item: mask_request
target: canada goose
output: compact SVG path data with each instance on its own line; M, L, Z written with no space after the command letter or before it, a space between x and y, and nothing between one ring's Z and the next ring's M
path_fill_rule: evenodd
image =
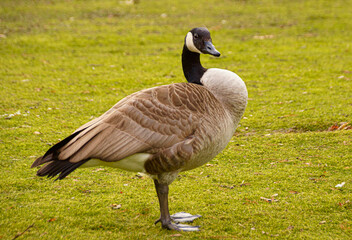
M176 230L195 231L199 228L178 223L200 217L182 213L170 216L168 206L168 197L169 185L173 182L180 172L190 170L200 166L209 161L225 148L233 135L247 105L247 89L241 78L231 71L213 68L209 69L203 68L200 62L200 53L221 56L212 43L209 31L205 28L195 28L186 34L182 56L182 63L184 74L189 83L178 83L156 87L140 91L126 97L101 116L85 124L79 128L71 135L50 148L43 156L34 161L32 168L45 163L38 171L36 175L52 177L58 175L57 179L62 179L79 167L90 167L102 165L146 174L153 178L160 206L160 218L154 223L161 222L163 228Z

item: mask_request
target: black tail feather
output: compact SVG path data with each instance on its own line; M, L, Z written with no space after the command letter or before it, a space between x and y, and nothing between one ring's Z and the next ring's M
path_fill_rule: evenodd
M74 164L73 164L66 169L67 170L61 171L61 173L57 179L55 180L60 180L64 178L77 168L81 166L83 164L89 160L88 158L87 160L83 160Z
M37 175L40 176L47 176L48 178L52 178L60 174L55 180L60 180L64 178L69 174L86 162L89 160L87 159L76 163L72 163L67 160L54 160L48 163L38 170Z
M84 129L76 132L59 142L53 146L41 157L35 160L31 167L35 167L41 165L45 163L45 165L40 168L37 172L37 176L47 176L48 178L52 178L60 174L55 180L62 179L64 178L73 171L89 160L89 159L80 161L75 163L70 162L69 159L65 159L59 160L58 157L60 149L68 143Z
M55 162L52 162L51 165L52 165L52 169L50 169L50 173L49 171L47 176L48 178L52 178L54 177L62 171L62 167L61 165L63 164L56 163L55 165Z
M58 150L64 146L70 141L77 135L82 131L85 129L81 129L83 130L78 131L67 137L61 141L57 143L48 150L43 156L36 159L34 163L32 164L31 168L35 167L48 162L52 161L53 159L57 159L58 154Z

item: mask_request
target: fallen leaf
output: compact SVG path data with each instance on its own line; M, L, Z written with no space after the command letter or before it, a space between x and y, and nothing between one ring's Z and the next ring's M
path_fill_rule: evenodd
M327 222L323 220L324 221L322 221L318 224L325 224Z
M349 130L352 129L352 127L349 122L341 122L340 125L336 124L335 124L328 128L328 131L345 130Z
M344 122L346 123L342 123L340 127L339 126L338 130L345 130L349 129L350 125L349 127L349 122Z
M121 204L112 204L110 207L113 209L120 209L122 207Z
M181 237L183 235L181 234L172 234L174 235L170 235L170 237Z
M348 205L352 202L349 200L348 200L344 202L339 202L338 205L342 207L343 206Z
M38 135L42 134L38 131L36 131L32 134Z
M270 199L271 198L260 197L260 199L270 203L273 202L277 202L278 200L272 198Z
M340 127L337 125L333 125L327 129L329 130L327 131L334 131L338 129Z
M48 222L52 222L58 220L56 218L52 218L48 220Z

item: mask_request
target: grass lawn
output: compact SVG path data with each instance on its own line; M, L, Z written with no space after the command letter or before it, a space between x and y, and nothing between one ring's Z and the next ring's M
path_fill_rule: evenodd
M351 124L344 124L352 121L352 0L277 1L213 0L203 1L139 0L132 1L116 0L88 1L61 0L0 0L0 7L0 215L0 239L256 239L352 239L352 135ZM159 216L158 202L152 181L118 169L102 168L78 169L61 182L35 176L36 169L30 169L32 162L52 145L91 119L103 113L119 100L136 91L150 87L184 81L180 59L185 34L192 28L206 25L211 31L214 45L223 55L219 58L202 56L203 66L228 69L238 74L246 82L250 100L240 127L227 148L207 165L180 175L170 188L170 212L185 211L203 216L192 224L201 225L201 231L189 233L168 231L152 224ZM327 131L334 125L343 129ZM121 209L112 207L121 204ZM343 182L345 186L335 187Z

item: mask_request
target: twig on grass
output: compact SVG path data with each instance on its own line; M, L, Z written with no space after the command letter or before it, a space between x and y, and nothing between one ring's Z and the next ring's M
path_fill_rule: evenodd
M25 233L27 231L34 226L34 222L33 224L29 226L21 233L16 234L14 238L11 240L13 240L19 237Z

